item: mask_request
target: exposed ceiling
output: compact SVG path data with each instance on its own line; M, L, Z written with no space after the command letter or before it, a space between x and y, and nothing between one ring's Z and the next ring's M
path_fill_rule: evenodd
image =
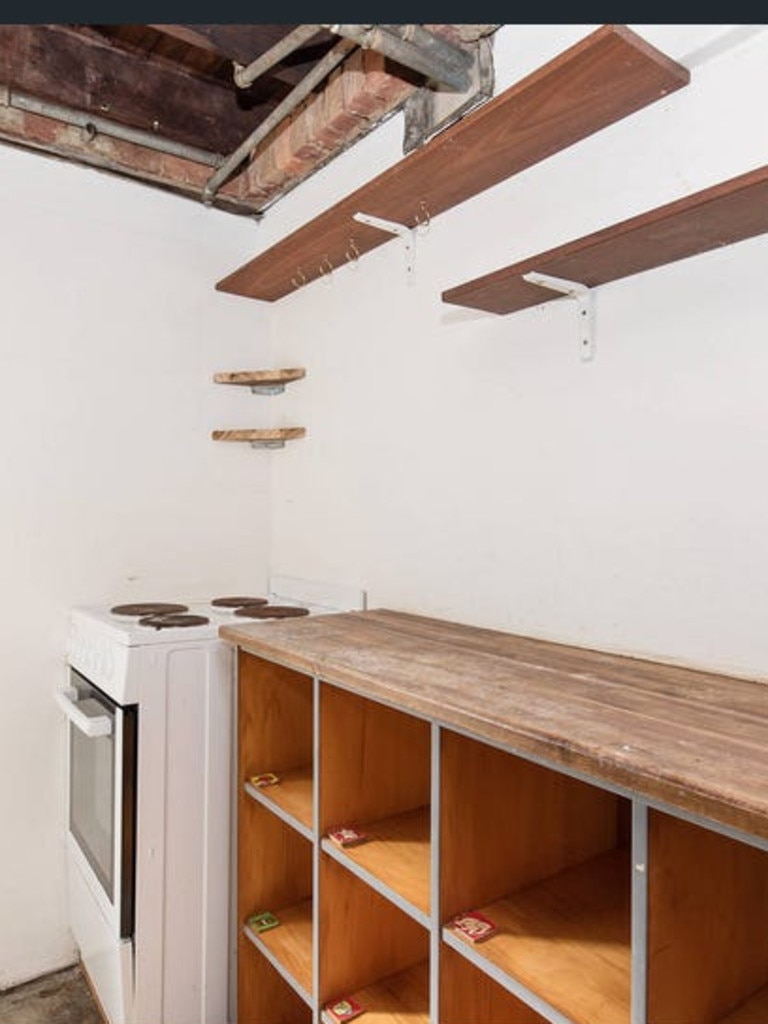
M0 140L165 188L235 213L255 215L407 102L410 113L404 149L414 148L434 130L491 94L490 38L497 25L119 25L0 25Z

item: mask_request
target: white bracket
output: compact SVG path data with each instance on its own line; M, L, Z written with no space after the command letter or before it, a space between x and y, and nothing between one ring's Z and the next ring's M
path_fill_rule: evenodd
M285 385L282 382L277 384L256 384L250 385L250 392L255 395L270 396L284 393L285 389Z
M522 275L524 280L529 282L561 293L575 300L577 308L577 320L579 336L579 348L581 359L585 361L591 360L594 356L594 303L591 288L583 284L537 272L530 272Z
M403 241L406 266L406 278L409 285L413 282L415 269L415 230L410 228L403 224L387 220L363 213L358 212L353 215L353 219L359 222L400 237Z

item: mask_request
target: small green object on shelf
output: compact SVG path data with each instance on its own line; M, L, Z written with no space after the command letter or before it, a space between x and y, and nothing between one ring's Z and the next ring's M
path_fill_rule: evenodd
M278 926L280 923L279 919L270 911L263 911L249 916L246 921L246 925L255 933L260 933Z

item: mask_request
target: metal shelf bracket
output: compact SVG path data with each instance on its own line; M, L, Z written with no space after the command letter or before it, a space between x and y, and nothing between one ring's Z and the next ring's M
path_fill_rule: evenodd
M406 225L363 213L359 211L353 215L353 219L359 222L400 237L403 243L406 266L406 279L408 284L413 284L415 269L415 230L410 228Z
M285 448L285 440L281 439L267 439L265 440L250 440L250 447L256 449L258 448L271 449Z
M280 394L285 391L285 386L282 382L277 384L256 384L250 385L250 393L257 395L268 396Z
M577 309L577 323L579 335L579 351L582 361L589 361L593 359L595 350L594 333L594 302L591 288L581 283L536 272L530 272L522 275L526 281L561 293L575 301Z

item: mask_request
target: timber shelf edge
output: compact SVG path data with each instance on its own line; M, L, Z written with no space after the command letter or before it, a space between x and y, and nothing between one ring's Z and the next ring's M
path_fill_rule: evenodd
M526 280L524 275L538 273L578 283L591 288L731 244L768 232L768 164L549 250L451 288L442 293L442 302L504 315L560 298L560 293Z
M532 165L688 84L690 73L624 25L603 25L388 169L217 283L216 290L273 302L340 267L344 267L393 237L377 228L355 222L354 213L361 212L413 228Z
M213 376L214 383L238 386L249 387L252 392L264 394L275 394L283 392L286 384L302 379L306 376L306 368L295 367L274 369L217 372Z
M290 427L285 428L233 429L212 430L211 437L213 441L247 442L254 447L264 447L275 448L284 446L285 441L305 437L306 429L302 427Z

